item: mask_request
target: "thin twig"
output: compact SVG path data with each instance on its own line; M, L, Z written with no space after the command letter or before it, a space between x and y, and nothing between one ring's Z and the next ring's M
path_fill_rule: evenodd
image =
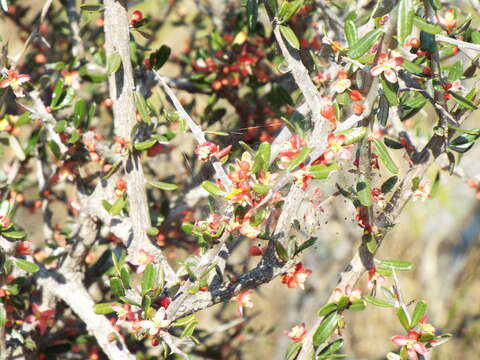
M154 71L157 78L162 85L165 91L172 102L176 110L182 118L186 121L187 125L192 132L195 138L200 145L207 141L204 134L203 130L198 126L188 114L183 107L173 92L167 84L166 80L156 71ZM217 175L217 176L226 187L229 193L232 184L220 162L214 160L213 164L212 164Z

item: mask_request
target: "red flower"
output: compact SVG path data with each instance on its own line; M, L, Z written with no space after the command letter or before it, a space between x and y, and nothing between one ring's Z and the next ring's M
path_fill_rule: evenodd
M247 290L242 293L232 298L232 302L233 301L237 302L237 310L241 317L242 315L243 317L243 309L244 307L248 308L252 308L254 305L253 301L251 299L252 290Z
M346 160L351 160L352 156L348 148L343 146L346 138L344 134L338 135L334 135L333 133L329 133L327 140L328 140L328 147L327 151L323 154L323 158L327 164L328 163L332 162L334 158L338 155L341 159Z
M303 341L303 339L306 333L307 333L304 322L303 322L299 325L295 326L289 331L284 331L284 335L285 334L291 339L295 342L299 342Z
M24 83L30 81L31 77L25 74L19 74L13 69L9 69L5 71L6 79L0 81L0 88L5 88L9 86L11 87L16 97L24 97L23 88L20 86Z
M366 108L364 104L356 103L357 104L353 104L352 109L355 114L356 115L358 116L362 114L365 109Z
M359 289L352 289L352 287L351 286L347 284L344 289L336 288L334 292L334 296L335 298L334 302L338 302L343 296L347 296L349 298L350 302L353 302L361 299L361 290Z
M395 83L398 81L397 77L396 70L398 70L404 59L400 56L393 52L391 54L383 53L379 55L378 63L371 70L371 76L379 76L382 72L386 80L391 83Z
M34 321L36 321L38 327L41 335L45 334L47 327L51 325L51 323L50 319L55 313L55 309L50 309L43 311L42 312L37 304L32 304L32 308Z
M426 357L428 350L423 343L418 341L421 335L420 333L414 331L410 331L407 336L399 336L399 335L391 337L391 341L396 344L401 346L405 346L410 360L418 360L418 354L423 355L421 356Z
M294 270L282 276L282 283L286 284L289 288L294 288L298 287L302 289L303 291L304 287L304 284L306 280L308 275L312 273L312 270L306 269L303 267L302 263L297 263L295 266Z
M219 146L216 144L212 142L207 141L197 146L197 147L194 152L195 154L199 156L200 160L205 162L209 160L211 156L219 151Z
M361 101L365 98L364 97L360 92L361 91L356 90L352 90L349 95L352 101Z
M280 160L279 168L283 169L286 168L287 164L301 151L305 144L304 140L297 135L295 135L290 138L290 140L283 144L282 148L279 154Z

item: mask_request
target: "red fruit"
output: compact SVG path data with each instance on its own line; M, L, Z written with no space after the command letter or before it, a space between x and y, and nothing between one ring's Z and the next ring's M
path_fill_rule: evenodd
M473 179L469 179L467 182L468 187L471 188L476 189L477 187L477 181Z
M431 67L427 65L425 66L424 66L422 70L423 74L427 75L431 75L432 71Z
M35 55L34 59L35 63L39 64L43 64L47 62L47 58L46 57L43 53L38 53L40 54Z
M361 115L363 112L365 108L365 105L358 103L357 103L352 106L352 108L353 112L357 115Z
M116 184L116 188L120 190L125 190L126 188L126 182L123 178L119 178L118 180L117 178Z
M349 95L352 101L360 101L364 99L364 96L359 92L361 91L356 90L352 90Z
M215 80L212 84L212 89L216 91L220 90L222 86L222 82L219 80Z
M110 107L114 104L113 103L112 99L108 98L106 99L101 103L106 107Z
M420 39L416 37L414 37L410 39L409 44L411 47L415 48L419 48L421 44Z
M447 83L443 83L443 85L442 85L445 90L449 90L452 86L452 83L450 82L445 82Z
M257 245L252 245L249 250L250 255L253 256L261 256L263 254L263 250Z
M137 10L133 12L131 17L130 20L130 24L133 25L138 22L142 20L143 18L143 13L141 11Z
M443 97L445 100L449 100L451 98L451 94L447 92L446 91L443 95Z

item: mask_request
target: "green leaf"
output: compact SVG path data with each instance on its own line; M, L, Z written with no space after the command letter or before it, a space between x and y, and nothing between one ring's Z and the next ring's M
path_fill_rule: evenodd
M366 301L371 304L376 306L389 308L390 307L394 307L394 305L393 304L389 302L372 296L366 295L364 295L363 298Z
M26 235L26 233L19 231L5 231L0 233L3 237L14 239L21 239L25 237Z
M64 82L62 78L61 77L58 81L57 79L56 85L53 92L52 96L51 105L50 103L51 108L55 108L59 101L62 95Z
M383 32L384 31L380 28L369 31L367 34L366 34L353 45L349 50L349 56L354 59L357 59L364 55L374 44Z
M411 327L413 327L417 325L421 319L425 314L426 313L427 305L425 301L422 300L417 303L413 312L411 323Z
M142 296L146 294L146 293L154 287L155 282L156 278L155 269L153 264L148 264L146 267L142 277L141 282Z
M452 338L452 334L446 333L448 334L443 334L438 336L435 338L435 342L432 343L431 346L434 347L441 345L445 343L451 339Z
M121 274L120 273L119 258L121 258L121 256L120 255L118 259L116 253L113 251L111 251L111 257L115 271L117 274ZM108 254L108 253L109 252L105 253Z
M471 101L455 92L449 90L448 93L453 96L453 100L459 104L460 108L463 108L471 110L476 110L477 108L477 106Z
M111 279L110 277L110 288L114 296L117 297L125 296L125 293L123 288L123 284L120 278L116 277L112 277Z
M261 184L254 184L252 187L253 190L257 193L261 195L265 195L266 194L270 191L271 187L267 185Z
M321 307L317 313L318 316L324 316L328 315L334 311L338 310L337 309L337 304L335 303L328 303Z
M194 321L196 317L195 314L192 314L185 317L179 319L172 323L172 326L176 326L178 327L185 326Z
M422 74L423 72L423 70L421 66L413 62L409 61L405 59L402 64L401 66L406 70L414 74Z
M290 45L292 47L296 49L299 49L300 45L299 41L296 36L294 32L290 27L283 25L279 25L279 29L282 35L287 41Z
M54 131L58 133L60 133L64 131L67 125L67 121L65 120L60 120L59 122L58 120L54 127Z
M313 165L309 168L309 172L315 179L320 180L326 179L333 171L340 169L339 165L335 163L330 163L332 164L323 164Z
M358 182L357 181L356 189L358 197L358 199L362 205L368 207L372 205L371 185L370 184L368 180L365 176L361 175Z
M381 125L385 127L387 125L387 121L389 116L389 104L387 99L384 94L381 94L379 99L379 103L378 107L377 118L380 124Z
M422 30L421 32L420 30L420 38L421 44L420 49L427 52L432 53L436 51L437 49L437 44L435 39L435 35L426 32Z
M462 76L464 71L463 70L463 65L461 61L459 60L449 67L448 75L447 79L451 82L460 79Z
M398 16L397 29L397 33L398 41L400 46L404 46L406 38L410 35L413 29L413 23L415 15L414 2L413 0L400 0L399 5Z
M247 0L246 8L247 12L247 22L248 28L250 33L254 33L258 17L258 0Z
M280 241L276 241L275 246L276 252L278 256L282 261L287 262L289 259L288 253L286 249L282 244Z
M398 270L409 270L411 269L413 264L412 263L408 261L394 260L384 260L380 261L380 264L386 267L389 267Z
M73 117L73 123L75 128L77 128L81 127L82 123L87 112L87 104L85 100L84 99L80 99L75 103Z
M104 8L105 7L101 4L90 4L86 5L81 5L80 8L82 11L93 12L98 12L103 10Z
M147 234L147 235L151 236L155 236L159 234L159 232L160 232L158 228L154 227L149 227L146 232Z
M314 245L318 238L316 237L311 237L311 238L305 241L299 246L295 249L294 256L295 256L308 248Z
M348 308L348 310L353 311L361 311L365 309L366 309L366 305L364 301L362 300L357 300L353 302L352 302Z
M149 140L148 140L140 142L134 144L134 148L139 151L143 151L148 149L155 145L157 143L157 139L151 139Z
M337 302L337 312L341 312L347 308L350 303L350 298L347 296L341 296L339 300Z
M278 12L277 17L282 23L287 21L297 13L303 5L304 1L305 0L294 0L292 1L284 0Z
M392 176L384 182L381 186L381 192L384 194L386 194L391 191L396 184L398 180L398 177L396 176Z
M405 309L401 306L396 310L397 317L402 325L406 331L409 331L411 327L409 323L408 316Z
M271 155L271 146L270 144L266 142L262 142L259 147L256 153L255 154L251 171L254 175L256 173L260 170L263 169L264 171L268 171Z
M161 47L154 52L150 54L149 58L150 60L150 64L153 69L158 70L165 64L169 57L171 53L171 49L170 47L166 45L162 45Z
M225 192L218 187L215 183L208 181L204 181L201 185L206 191L213 195L222 196L226 195L225 194Z
M367 132L367 128L365 127L355 127L357 128L353 128L341 131L335 132L335 135L345 135L345 140L343 144L344 146L349 145L350 145L357 142L366 136Z
M417 28L424 31L424 32L432 34L440 34L443 30L441 26L437 24L433 24L422 18L418 16L413 17L413 22Z
M295 157L295 158L290 161L287 165L287 171L291 171L304 162L312 150L312 149L308 147L304 147Z
M147 181L148 183L156 188L166 191L170 191L178 189L178 185L169 183L157 181Z
M333 312L322 320L321 324L319 326L316 330L313 336L313 342L314 346L318 346L324 343L331 335L337 327L338 321L337 313Z
M47 144L49 148L57 159L60 159L62 156L60 148L58 144L52 139L47 142Z
M330 355L336 352L342 348L344 343L344 340L341 338L334 341L327 346L321 351L320 355Z
M353 21L349 20L347 20L344 25L344 29L345 35L349 48L351 48L356 44L358 40L357 29Z
M460 153L464 153L468 151L474 144L477 139L478 139L479 135L467 134L462 134L454 139L450 142L449 146L452 150Z
M392 106L398 106L399 104L398 89L399 87L398 82L394 84L391 83L386 80L382 75L380 78L380 82L381 82L384 95L388 101L388 103Z
M120 54L115 52L115 53L110 54L110 55L107 60L107 73L109 77L111 75L118 71L122 62L122 60Z
M141 117L144 122L149 124L151 122L150 113L147 103L145 99L139 92L135 91L134 93L134 97L135 103L136 108L140 114Z
M387 169L387 170L393 174L397 174L399 169L391 157L385 145L382 140L375 139L374 142L375 148L380 160L382 163Z
M129 271L126 266L122 266L121 270L120 271L120 277L124 288L128 289L129 287L130 289L130 275Z
M197 326L198 322L196 321L192 321L194 322L191 322L186 326L181 335L182 338L187 337L188 337L192 336L196 326Z
M8 138L10 147L14 153L18 160L23 161L27 158L24 151L21 145L16 136L10 134Z
M109 314L113 312L114 312L112 305L119 304L115 302L109 302L107 303L99 303L94 305L94 311L96 314L103 315Z
M125 198L123 197L117 199L108 211L112 216L117 216L122 210L125 206L127 202Z
M291 344L288 347L284 357L285 360L295 360L296 357L302 347L302 343L300 342L295 342Z
M16 265L21 269L29 273L34 273L38 271L39 270L39 266L34 263L28 261L23 259L17 258L16 259Z
M5 326L6 322L6 313L5 308L3 304L4 303L0 303L0 327L2 330Z

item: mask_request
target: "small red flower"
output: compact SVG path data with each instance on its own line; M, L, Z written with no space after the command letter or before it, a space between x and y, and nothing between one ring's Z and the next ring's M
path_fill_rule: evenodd
M399 336L399 335L391 337L391 341L397 345L404 346L406 347L407 353L410 360L419 360L418 356L419 354L426 358L428 350L422 342L418 341L421 335L420 333L414 331L410 331L407 336Z
M294 288L298 287L302 289L303 291L304 287L304 284L306 280L308 275L312 273L312 270L306 269L303 267L302 263L297 263L295 266L294 270L282 276L282 283L286 284L288 288Z
M397 77L396 70L398 70L404 59L400 56L393 52L391 54L383 53L379 55L378 63L371 70L371 76L379 76L382 72L386 80L391 83L395 83L398 81Z
M0 88L5 88L9 86L11 87L16 97L24 97L23 89L21 86L22 84L31 80L31 76L24 74L19 74L13 69L9 69L5 71L6 79L0 81Z
M194 153L199 156L200 160L205 162L209 160L211 156L218 152L220 147L216 144L212 142L207 141L202 144L201 144L195 149Z
M307 332L304 321L299 325L297 325L293 327L290 331L284 331L284 335L285 334L291 339L295 342L302 342L305 335L306 335Z
M354 101L360 101L364 100L364 96L359 92L361 91L356 90L352 90L349 95L351 100Z
M243 317L243 308L253 308L254 304L252 300L251 299L251 294L254 292L251 290L247 290L232 298L232 302L233 301L237 302L237 310L241 317L242 315Z

